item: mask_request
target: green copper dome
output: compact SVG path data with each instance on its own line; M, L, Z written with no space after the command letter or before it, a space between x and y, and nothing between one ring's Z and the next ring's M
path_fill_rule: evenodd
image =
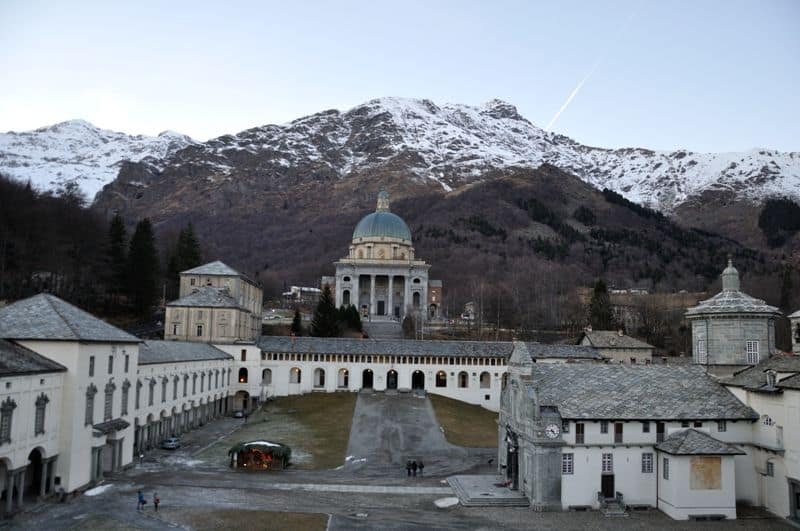
M399 216L387 211L376 211L362 218L356 226L353 235L353 239L360 238L378 238L383 237L394 238L411 241L411 234L409 229L405 222Z

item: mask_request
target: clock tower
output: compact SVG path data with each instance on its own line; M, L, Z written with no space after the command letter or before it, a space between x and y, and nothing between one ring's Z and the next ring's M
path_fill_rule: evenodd
M532 478L528 495L533 509L537 511L562 511L561 482L562 448L565 444L561 434L562 420L557 408L549 406L540 406L538 398L534 400L534 412L533 432L530 439L530 452L526 457L529 472L528 477ZM529 390L529 395L537 395L536 390L532 386Z

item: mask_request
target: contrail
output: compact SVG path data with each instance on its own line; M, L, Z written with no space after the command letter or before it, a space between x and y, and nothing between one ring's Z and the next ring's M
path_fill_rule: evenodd
M584 85L594 72L602 60L598 58L593 65L587 74L577 85L569 95L565 101L545 128L545 131L550 131L552 127L556 122L560 116L566 109Z

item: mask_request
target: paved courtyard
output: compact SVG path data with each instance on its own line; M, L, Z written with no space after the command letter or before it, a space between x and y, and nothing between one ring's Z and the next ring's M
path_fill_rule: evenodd
M290 469L274 473L236 471L228 468L226 460L202 451L243 425L242 420L229 418L214 421L184 436L182 449L172 452L155 450L130 469L106 480L101 486L61 504L49 501L30 508L7 524L14 529L151 529L180 528L213 529L277 529L287 527L286 521L275 522L275 512L320 514L321 525L333 530L368 529L399 530L448 529L458 530L521 529L791 529L781 519L769 519L760 513L732 522L682 523L672 521L658 511L637 512L624 519L606 519L596 512L574 513L535 513L526 508L435 507L434 501L454 495L444 479L449 475L490 473L494 470L487 462L495 450L461 448L448 443L439 428L429 399L409 394L364 394L358 396L348 448L348 459L338 468L327 470ZM136 511L136 491L142 488L149 500L156 491L163 502L157 515L150 503L143 512ZM426 465L424 477L407 478L405 468L406 459L423 459ZM196 515L192 525L187 524L186 514Z

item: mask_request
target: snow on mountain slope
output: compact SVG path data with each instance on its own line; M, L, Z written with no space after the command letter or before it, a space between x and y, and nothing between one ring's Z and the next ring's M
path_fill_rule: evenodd
M145 159L156 166L166 157L194 142L190 137L169 131L164 132L155 137L139 135L133 136L98 128L83 120L72 120L27 132L0 134L0 173L25 181L30 180L34 188L46 190L58 189L68 183L75 182L91 201L100 189L116 177L122 160L141 161Z

